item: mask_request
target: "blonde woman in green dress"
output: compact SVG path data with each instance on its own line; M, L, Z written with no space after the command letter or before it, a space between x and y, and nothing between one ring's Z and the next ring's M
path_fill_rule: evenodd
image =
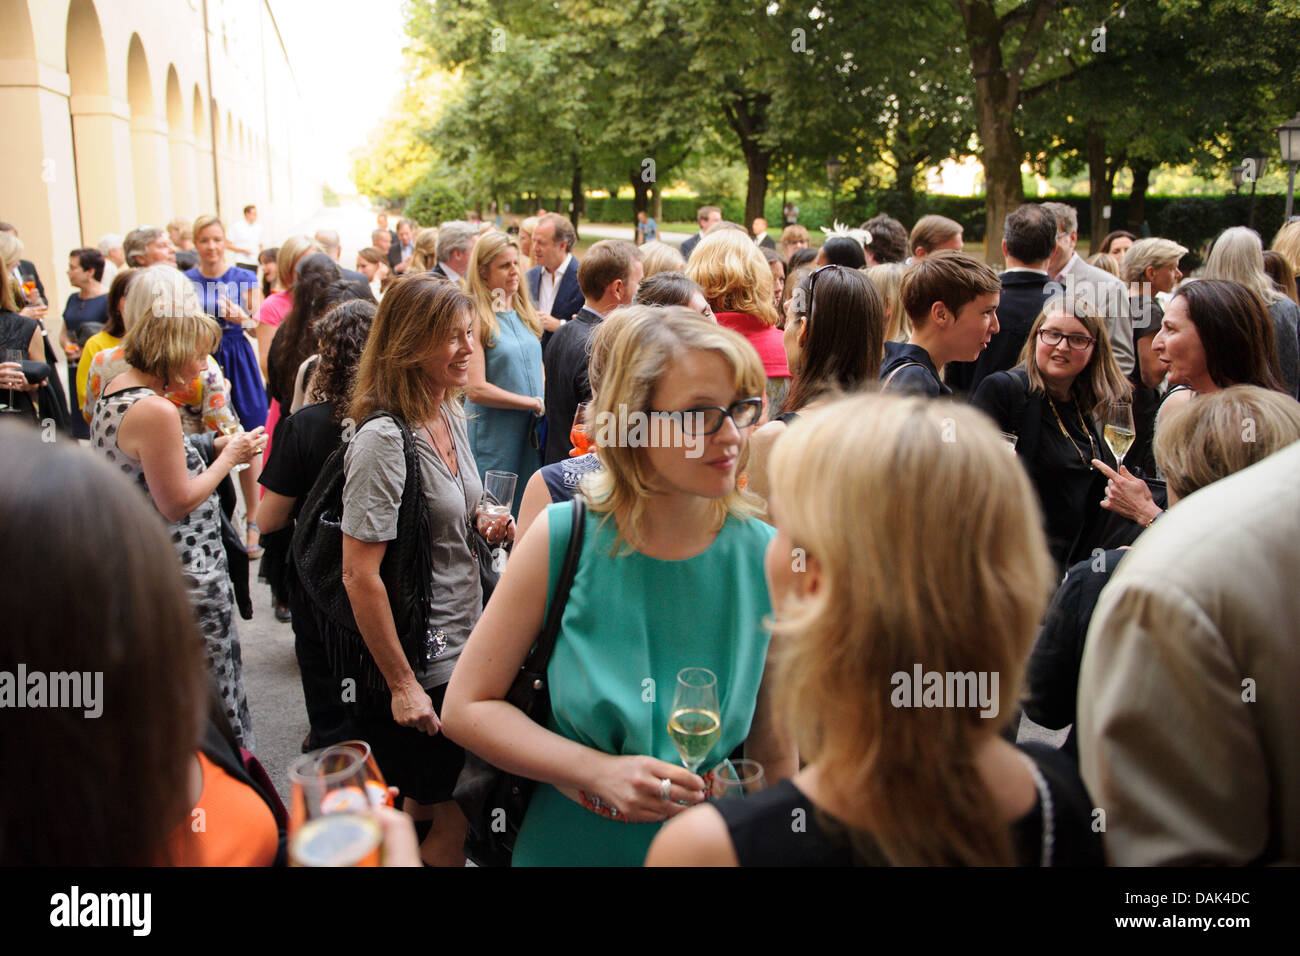
M613 312L608 369L595 400L593 433L603 468L584 479L582 492L589 503L581 554L548 672L552 714L543 728L503 699L538 633L568 542L572 504L551 505L520 540L488 607L471 635L448 691L443 719L446 735L500 768L539 780L515 846L514 865L639 865L663 821L706 798L704 778L683 768L667 730L679 670L706 667L717 676L721 733L699 770L706 773L744 743L747 754L763 763L771 783L797 770L795 756L769 720L763 689L770 605L763 572L764 552L774 530L757 518L762 505L736 485L749 434L759 418L765 376L757 354L739 334L713 324L686 308L630 307ZM636 422L658 423L642 433L637 441Z

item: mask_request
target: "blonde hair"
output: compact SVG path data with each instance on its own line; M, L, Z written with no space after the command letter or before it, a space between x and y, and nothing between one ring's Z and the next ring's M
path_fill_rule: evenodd
M1234 281L1249 288L1267 307L1285 296L1275 286L1264 271L1261 238L1255 230L1239 226L1226 229L1213 244L1203 272L1204 278Z
M374 319L359 362L352 390L349 416L359 423L375 410L389 411L401 417L412 427L431 420L438 409L434 388L426 368L430 354L460 332L459 325L472 310L470 299L456 286L426 273L413 273L397 279L384 295ZM444 405L453 410L461 408L458 402L444 400Z
M657 273L664 272L685 272L685 260L677 249L669 244L658 240L652 240L639 247L641 252L644 272L643 280Z
M313 252L323 252L322 248L313 237L302 234L290 236L280 245L276 256L277 280L284 292L291 293L296 282L296 266L303 257Z
M867 276L877 288L885 305L886 317L885 341L905 342L911 334L911 324L903 304L901 292L901 285L905 267L902 263L884 263L869 267L865 271Z
M172 266L159 264L139 270L127 293L121 309L126 331L122 341L123 357L132 368L168 383L179 368L196 357L207 355L215 351L223 338L220 323L203 313L192 281Z
M1291 267L1293 272L1300 275L1300 220L1287 223L1275 234L1270 247L1284 256Z
M1180 499L1220 479L1250 466L1300 439L1300 403L1284 393L1249 385L1235 385L1200 397L1163 415L1153 444L1156 460L1166 477L1169 490Z
M766 260L746 232L737 229L715 228L705 235L693 251L686 268L686 275L703 288L706 300L714 312L736 312L749 314L762 320L768 327L778 325L779 317L775 308L773 293L775 280Z
M1036 360L1038 333L1049 318L1063 316L1078 321L1094 339L1093 352L1088 364L1075 379L1071 387L1071 395L1080 410L1096 419L1105 414L1108 405L1113 402L1128 401L1132 388L1115 360L1105 319L1081 301L1075 299L1073 310L1066 308L1066 299L1054 297L1047 301L1031 328L1018 360L1018 365L1025 368L1031 394L1047 395L1047 386Z
M483 348L495 347L499 329L495 307L494 290L489 289L482 273L488 270L493 262L510 247L519 251L518 242L500 230L492 229L484 234L473 246L465 278L465 290L474 303L480 327L479 336ZM527 328L540 339L543 331L542 323L531 301L523 274L522 257L520 252L520 283L509 303L509 308L515 310Z
M620 307L616 327L604 336L600 385L589 408L594 420L621 421L636 413L649 416L656 388L672 364L686 353L705 351L719 355L731 369L733 393L742 398L762 396L767 378L756 352L740 334L719 326L686 307L630 306ZM593 512L613 518L617 532L614 550L636 548L645 537L646 502L659 493L655 473L644 448L601 443L602 432L595 432L597 452L602 468L583 479L582 488ZM729 514L745 519L762 513L762 505L754 496L737 487L711 503L711 526L720 530Z
M539 217L535 216L529 216L522 220L519 225L519 231L521 234L525 233L531 237L539 221Z
M1113 275L1119 278L1119 265L1116 257L1108 253L1098 253L1087 260L1087 264Z
M839 803L861 808L872 823L870 836L893 865L1012 864L1011 836L975 765L976 747L1013 718L1026 660L1052 587L1053 574L1035 495L1027 476L983 414L965 405L910 397L868 395L847 398L806 414L776 441L770 462L771 487L781 528L823 574L821 588L788 602L773 626L776 702L783 723L795 730L800 755L820 768L828 793ZM999 674L997 718L981 718L979 707L895 707L892 674L911 674L918 664L927 672ZM935 547L937 542L958 542L958 547Z
M1189 251L1186 247L1165 238L1143 238L1135 241L1125 252L1121 262L1121 278L1128 283L1144 282L1147 268L1160 268L1171 263L1175 264Z
M413 272L424 272L432 269L437 263L436 253L438 234L438 228L427 228L419 231L413 239L413 251L408 271Z
M190 239L197 240L203 230L213 225L218 225L221 229L224 237L227 233L223 222L217 214L202 214L194 220ZM184 237L184 233L182 229L182 237Z
M11 276L21 257L24 247L20 239L7 233L0 232L0 260L3 264L3 301L0 301L0 308L17 313L23 307L18 293L20 286Z

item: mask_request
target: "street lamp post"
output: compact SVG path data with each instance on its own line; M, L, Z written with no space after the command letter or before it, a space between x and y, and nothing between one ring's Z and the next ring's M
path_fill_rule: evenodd
M1241 186L1244 181L1245 165L1238 165L1231 168L1231 175L1234 188L1234 194L1239 194Z
M1278 134L1282 161L1289 166L1288 185L1285 212L1285 221L1290 221L1293 210L1294 187L1297 166L1300 165L1300 112L1295 117L1275 128L1274 132Z
M830 186L831 202L831 211L832 225L836 220L835 200L836 196L836 187L838 176L842 169L844 163L837 157L831 157L826 164L826 169Z
M1251 195L1248 222L1249 227L1253 229L1255 225L1256 199L1256 191L1258 180L1263 177L1267 159L1266 153L1258 152L1247 154L1246 161L1251 172L1250 178L1251 190Z

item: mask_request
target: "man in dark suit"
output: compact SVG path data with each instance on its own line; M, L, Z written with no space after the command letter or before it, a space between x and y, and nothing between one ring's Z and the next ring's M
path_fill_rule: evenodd
M697 222L699 226L699 233L686 239L678 248L684 259L689 260L691 254L707 231L720 222L722 218L720 207L712 206L702 206L697 213Z
M369 281L363 273L343 267L341 260L341 240L337 231L328 229L321 229L316 232L314 238L321 246L324 252L338 263L342 279L348 281L362 298L373 301L374 297L369 286Z
M584 304L571 321L566 322L554 335L544 355L547 436L544 459L547 465L567 458L570 448L570 430L578 404L590 400L592 392L588 378L590 340L596 328L612 310L632 302L643 273L640 250L631 243L621 240L604 240L593 244L578 269L579 284L584 296Z
M550 338L560 327L562 323L572 318L583 305L584 298L578 282L579 261L571 254L577 240L577 235L568 219L555 213L548 213L540 218L534 230L532 250L536 265L527 272L528 289L544 325L542 344L544 350L548 347Z
M467 222L452 221L443 223L439 228L435 251L436 265L429 271L433 275L455 284L459 284L467 273L473 248L480 232L477 227Z
M402 218L398 223L396 231L397 241L392 243L388 252L388 260L390 271L394 276L404 274L406 267L414 251L414 239L416 224L412 219Z
M752 223L751 232L757 245L761 248L766 248L775 251L776 246L774 242L768 234L768 224L765 218L759 217L754 219Z
M1035 204L1024 204L1005 218L1002 248L1007 267L1000 276L1001 294L997 310L999 329L976 361L949 363L944 372L945 383L956 392L973 393L983 378L994 372L1009 369L1016 365L1031 328L1049 297L1047 265L1056 242L1056 219L1050 212Z

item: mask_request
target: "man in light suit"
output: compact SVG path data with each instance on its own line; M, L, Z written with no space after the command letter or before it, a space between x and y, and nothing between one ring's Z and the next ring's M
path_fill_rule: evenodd
M689 260L691 254L703 236L712 228L720 222L722 218L720 208L715 206L702 206L697 213L697 222L699 226L699 233L685 240L681 245L679 250L685 260Z
M578 259L571 254L577 240L577 235L568 219L555 213L548 213L540 218L533 234L533 258L538 264L529 270L527 274L529 292L542 320L545 331L542 338L543 350L547 345L551 335L582 308L585 300L578 283Z
M1074 207L1063 203L1047 202L1042 204L1057 219L1057 242L1048 266L1048 272L1053 284L1049 284L1049 290L1054 294L1064 293L1068 301L1081 301L1105 318L1112 351L1119 368L1127 378L1134 370L1134 351L1133 328L1128 305L1128 288L1116 277L1088 264L1077 254L1078 226L1077 212Z

